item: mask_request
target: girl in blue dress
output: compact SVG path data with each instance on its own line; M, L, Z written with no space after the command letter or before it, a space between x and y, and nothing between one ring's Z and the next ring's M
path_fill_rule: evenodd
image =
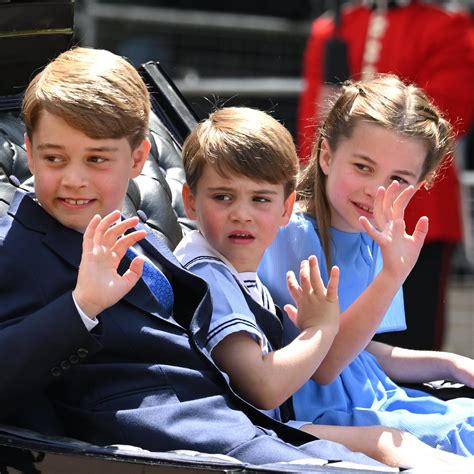
M301 261L314 253L319 259L323 279L327 282L327 269L336 264L340 269L339 297L341 310L340 328L327 355L311 379L293 397L296 418L326 425L386 425L410 432L431 446L466 456L474 454L474 400L461 398L445 402L419 391L401 388L393 380L403 383L447 379L474 386L474 361L468 357L442 352L417 351L393 347L371 340L375 332L405 329L401 286L416 261L428 228L428 218L421 217L411 235L405 232L404 208L417 189L433 180L453 145L451 126L418 87L404 84L395 76L379 76L373 79L345 85L322 126L310 162L305 169L297 189L300 208L266 252L259 268L259 276L269 289L276 303L292 312L290 295L285 277L288 271L298 272ZM286 317L285 330L287 340L293 339L299 331Z

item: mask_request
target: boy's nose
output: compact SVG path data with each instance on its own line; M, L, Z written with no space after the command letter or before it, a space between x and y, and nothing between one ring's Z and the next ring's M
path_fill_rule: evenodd
M63 171L62 180L62 185L70 187L81 187L85 185L86 181L85 173L83 171L80 167L71 166L67 166Z
M250 213L246 205L241 204L237 204L231 209L230 216L231 220L239 222L243 222L250 221L251 219Z

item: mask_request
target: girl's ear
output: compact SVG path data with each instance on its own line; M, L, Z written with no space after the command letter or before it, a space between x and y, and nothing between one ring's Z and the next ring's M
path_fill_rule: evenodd
M319 165L321 169L326 176L329 174L330 163L332 158L332 152L330 148L329 144L326 138L324 138L321 142L320 148L319 159Z
M297 192L293 191L284 202L284 211L281 217L280 224L281 227L287 225L291 217L296 197L296 193Z
M195 197L187 183L184 183L182 190L182 195L185 211L188 217L193 220L196 220Z

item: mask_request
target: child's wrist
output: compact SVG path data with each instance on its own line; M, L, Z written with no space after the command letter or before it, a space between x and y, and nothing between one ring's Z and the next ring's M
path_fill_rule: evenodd
M384 285L392 285L397 289L401 287L405 281L409 273L400 274L400 272L391 271L391 270L384 266L379 273L377 277L382 280Z
M83 314L92 320L95 320L97 316L101 311L96 305L92 304L88 304L87 301L76 288L72 293L75 304L79 307Z

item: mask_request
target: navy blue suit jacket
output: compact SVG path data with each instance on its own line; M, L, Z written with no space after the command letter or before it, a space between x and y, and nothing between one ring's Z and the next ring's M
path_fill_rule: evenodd
M99 324L89 334L79 316L72 298L82 251L82 235L61 225L28 196L17 191L7 214L0 222L0 421L13 423L48 433L62 433L101 445L116 443L136 445L154 451L190 449L211 453L227 453L245 461L257 463L302 458L301 452L277 439L274 432L296 445L315 439L311 436L272 420L235 395L229 387L226 379L202 349L212 306L207 285L203 280L183 269L163 242L150 231L141 244L146 253L161 264L171 281L175 294L173 317L166 314L141 280L120 302L98 315Z

